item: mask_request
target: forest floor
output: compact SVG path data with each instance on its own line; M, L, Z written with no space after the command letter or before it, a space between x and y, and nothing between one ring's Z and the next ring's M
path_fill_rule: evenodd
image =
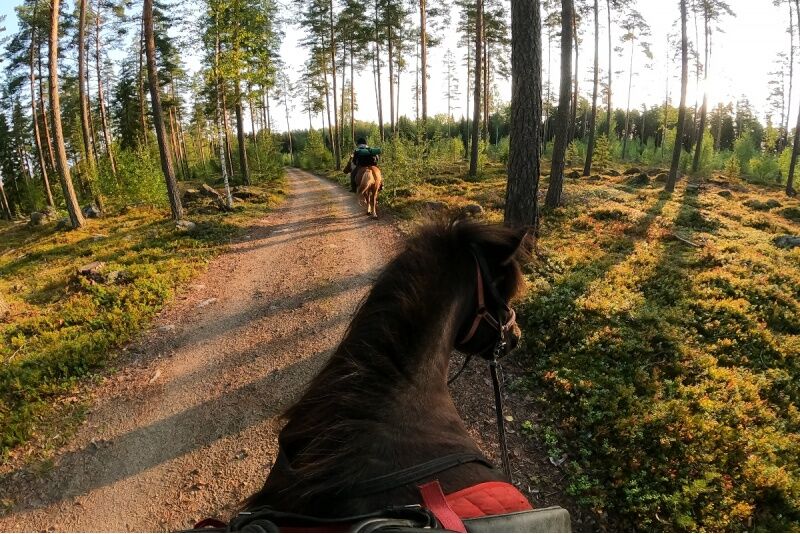
M0 530L130 531L186 529L202 517L226 517L263 483L276 454L279 416L321 366L342 335L350 317L376 275L402 243L402 235L388 218L376 222L366 216L350 194L325 180L297 170L288 171L288 196L282 205L244 232L159 314L149 332L125 349L115 362L116 368L83 393L89 397L84 421L73 435L48 455L16 455L1 468L0 493L8 513L0 519ZM472 368L460 378L453 392L474 437L491 457L497 456L491 390L485 370ZM515 472L538 506L560 502L551 485L531 487L529 474L536 459L524 449L532 444L511 428ZM554 467L542 468L558 476Z

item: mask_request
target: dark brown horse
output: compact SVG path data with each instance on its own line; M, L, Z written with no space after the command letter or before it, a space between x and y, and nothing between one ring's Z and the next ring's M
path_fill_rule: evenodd
M287 422L279 437L279 456L262 490L249 499L247 510L266 505L284 512L311 514L318 517L339 518L373 512L387 507L420 503L419 484L436 479L447 494L484 482L505 480L501 472L480 461L467 461L397 486L374 483L423 464L458 455L481 457L480 450L470 437L447 390L448 366L454 347L467 354L482 355L497 349L500 329L504 330L504 353L514 348L520 336L508 303L523 287L520 262L527 249L524 232L466 221L433 223L423 227L381 274L352 321L339 347L299 401L285 413Z

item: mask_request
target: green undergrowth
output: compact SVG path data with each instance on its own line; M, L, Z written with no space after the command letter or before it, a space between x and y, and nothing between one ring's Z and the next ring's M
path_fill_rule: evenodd
M21 223L0 226L0 300L5 300L9 313L0 317L0 458L23 454L18 445L44 438L48 432L69 430L62 428L51 429L54 410L76 400L74 396L86 379L100 372L114 361L117 349L148 326L152 318L173 296L178 289L200 271L234 236L276 204L283 195L283 179L250 189L258 194L257 201L237 203L234 211L227 214L198 213L189 208L185 217L197 224L190 233L178 232L164 209L141 207L125 209L96 220L89 220L84 228L67 232L55 230L55 222L39 227L30 227ZM77 270L92 262L103 262L99 274L90 277L79 275Z
M538 415L522 423L524 433L541 444L554 459L564 458L565 491L612 529L655 531L800 531L800 249L780 249L773 240L781 235L800 235L800 201L786 198L777 186L761 186L722 176L680 183L676 194L664 194L659 169L645 169L634 181L627 176L565 179L563 208L544 212L537 255L528 268L528 290L519 307L525 342L516 356L529 372L519 385L538 401ZM423 178L394 181L390 172L381 202L404 216L415 217L431 207L456 211L471 203L482 205L486 220L502 221L505 175L502 164L486 162L478 179L467 179L464 163L440 165ZM345 184L344 175L330 175Z
M535 438L547 443L554 458L566 454L567 491L618 528L657 531L800 530L800 252L777 248L772 239L783 234L800 235L800 224L785 213L798 207L797 201L735 181L737 192L728 198L726 184L691 184L670 197L656 185L630 190L606 178L603 183L567 182L570 199L564 207L545 215L539 245L542 254L530 266L530 290L520 309L527 339L521 357L530 370L524 385L537 394L545 420L529 426Z

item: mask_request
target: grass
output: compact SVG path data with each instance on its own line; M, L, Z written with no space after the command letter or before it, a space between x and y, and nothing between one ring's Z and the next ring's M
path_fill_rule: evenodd
M89 220L86 227L70 232L56 231L54 222L38 228L20 223L0 225L0 297L4 297L11 311L10 316L0 320L0 458L29 454L19 445L39 441L48 441L53 433L67 434L82 417L80 389L87 380L101 372L114 362L117 349L147 327L154 315L168 303L179 288L204 268L210 259L221 251L232 237L276 203L283 194L281 179L259 188L250 188L262 194L256 202L239 203L233 212L225 215L188 211L187 217L198 225L191 233L180 233L169 219L169 211L145 207L131 208L98 220ZM78 274L79 267L95 261L103 262L102 276L94 281Z
M800 249L781 250L771 242L777 235L800 235L800 201L786 198L780 190L723 177L680 183L675 195L665 194L656 179L632 183L629 177L604 175L600 180L566 179L563 207L544 213L536 257L528 267L528 291L518 309L525 333L524 344L517 356L528 371L521 387L538 400L540 417L521 423L524 431L558 457L567 452L565 490L613 529L659 531L800 531ZM464 165L446 165L413 184L388 182L381 202L404 217L415 217L434 199L454 210L470 202L483 205L487 220L501 221L506 177L502 165L488 163L479 179L468 182Z

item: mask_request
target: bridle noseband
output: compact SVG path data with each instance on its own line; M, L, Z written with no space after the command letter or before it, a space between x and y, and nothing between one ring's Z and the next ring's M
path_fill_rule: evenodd
M458 343L456 348L468 354L474 354L474 351L467 350L465 346L474 338L481 324L485 323L498 333L498 339L494 342L494 349L491 358L488 354L488 347L478 353L486 359L494 359L503 355L506 345L507 334L516 326L516 312L506 303L491 280L484 282L484 278L489 278L490 274L486 260L480 252L473 248L473 256L476 264L477 290L477 307L473 321L466 335ZM501 306L501 312L505 313L508 318L504 321L498 316L493 315L486 305L485 286L488 286L491 297Z

